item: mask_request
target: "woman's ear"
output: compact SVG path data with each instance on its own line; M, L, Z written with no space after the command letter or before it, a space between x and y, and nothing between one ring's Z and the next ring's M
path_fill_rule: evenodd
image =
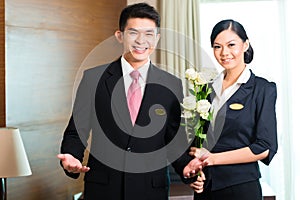
M248 39L244 42L244 51L245 53L248 49L250 45L250 43Z
M118 29L115 33L115 36L119 43L123 43L123 33L119 30Z

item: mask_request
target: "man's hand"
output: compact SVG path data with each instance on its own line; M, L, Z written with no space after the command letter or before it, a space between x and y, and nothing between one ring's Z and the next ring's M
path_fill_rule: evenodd
M202 159L196 158L195 158L189 162L187 166L184 168L183 172L183 176L187 178L190 178L196 176L198 173L199 172L206 166L204 162L203 162L207 157L208 156L204 155L200 158Z
M68 171L70 173L84 173L90 170L90 168L86 166L82 166L81 162L77 159L72 156L73 155L67 154L58 154L57 156L61 161L64 169Z
M190 186L196 193L200 193L203 192L204 181L206 180L205 175L203 172L204 171L200 171L196 181L190 184Z

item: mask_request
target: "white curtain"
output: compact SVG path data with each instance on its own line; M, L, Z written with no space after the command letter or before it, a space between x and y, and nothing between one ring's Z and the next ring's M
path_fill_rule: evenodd
M161 21L161 39L158 48L160 50L159 57L160 66L166 70L170 72L184 80L184 73L187 68L192 67L200 68L200 52L199 23L200 15L199 8L199 0L162 0L160 5Z
M281 33L282 31L282 37L284 65L282 71L282 77L283 91L285 98L285 102L281 119L283 120L285 130L282 135L282 139L284 156L282 161L284 166L284 183L277 179L277 181L284 186L285 192L285 199L291 199L296 200L300 199L300 174L299 170L300 166L300 147L298 143L300 140L299 126L298 128L299 120L300 107L299 105L300 91L298 86L299 82L300 69L299 64L300 43L299 36L299 24L300 14L299 10L300 6L298 0L286 0L284 1L280 1L281 12L283 17L281 22L282 26Z

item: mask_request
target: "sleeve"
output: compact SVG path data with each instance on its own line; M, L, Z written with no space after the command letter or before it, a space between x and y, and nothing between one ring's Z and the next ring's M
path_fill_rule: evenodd
M180 155L178 159L175 160L172 164L173 168L174 168L176 173L180 176L182 182L186 184L189 184L197 180L197 176L190 178L185 178L183 175L183 171L185 167L193 158L193 157L189 155L189 150L190 145L188 145L187 136L185 132L185 128L182 126L178 128L180 129L179 130L177 134L180 134L181 141L177 144L179 148L177 149L180 150L184 149L184 150L180 152L175 152L179 155ZM185 149L182 147L187 146L189 147Z
M66 153L71 154L81 162L83 161L84 153L87 145L87 141L89 137L90 129L90 120L91 100L91 96L89 88L86 74L84 74L79 86L77 92L73 108L72 115L66 128L64 132L63 139L61 145L61 153L65 154ZM78 178L80 174L69 173L65 170L65 174L73 178Z
M183 183L187 184L195 181L197 177L191 178L184 178L183 175L183 170L186 165L193 159L193 157L189 155L189 150L190 144L189 146L187 135L185 131L185 127L181 125L182 123L180 102L181 102L183 98L183 94L182 83L180 79L176 79L178 80L176 89L177 95L176 93L177 98L176 99L171 106L171 113L169 117L168 128L167 127L168 136L167 140L171 140L172 139L173 144L172 146L177 148L172 148L168 149L168 157L174 157L176 154L177 159L173 162L172 163L173 169L174 167L175 171L180 177Z
M250 145L250 149L254 154L258 154L264 152L265 150L269 150L269 154L265 159L261 160L264 164L269 165L272 159L276 153L278 148L277 137L277 128L276 111L275 104L276 106L277 91L275 83L271 82L263 85L256 101L257 106L256 117L256 138L255 142Z

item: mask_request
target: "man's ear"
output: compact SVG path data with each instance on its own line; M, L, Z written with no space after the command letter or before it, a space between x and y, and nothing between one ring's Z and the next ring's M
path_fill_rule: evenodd
M244 51L245 53L248 49L250 45L250 43L248 39L244 42Z
M160 39L160 34L157 34L155 43L155 47L156 47Z
M123 33L119 30L118 29L115 33L115 36L119 43L123 43Z

